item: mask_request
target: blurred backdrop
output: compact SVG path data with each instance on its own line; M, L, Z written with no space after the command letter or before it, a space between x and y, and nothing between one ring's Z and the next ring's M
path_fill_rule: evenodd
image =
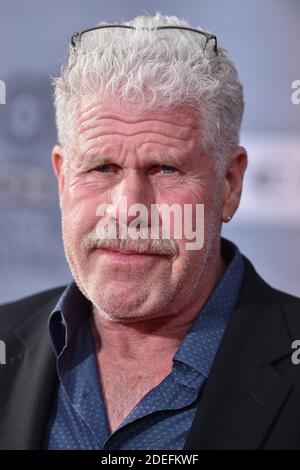
M6 103L0 105L0 303L65 283L71 278L63 253L56 185L50 162L51 147L56 143L56 136L50 77L59 73L71 33L94 25L100 21L118 22L130 19L139 14L154 14L156 10L169 15L175 14L188 20L194 25L215 33L224 47L228 49L236 65L245 88L246 110L243 125L241 142L249 151L249 164L241 206L233 221L224 227L223 235L237 243L243 253L251 259L259 273L274 286L300 296L300 106L292 103L292 82L300 79L300 0L225 0L151 0L109 0L0 0L0 79L6 83Z

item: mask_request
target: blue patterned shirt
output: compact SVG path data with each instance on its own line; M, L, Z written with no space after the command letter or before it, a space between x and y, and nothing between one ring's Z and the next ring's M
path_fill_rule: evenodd
M173 366L170 374L151 390L140 400L114 432L110 434L98 370L93 340L89 326L89 316L91 312L91 304L82 294L74 282L68 285L49 318L49 334L57 360L58 386L51 411L45 443L45 449L112 450L179 450L183 449L201 399L201 393L208 377L226 328L236 303L244 271L243 261L239 249L232 243L222 239L222 247L226 242L227 262L227 269L197 316L173 357Z

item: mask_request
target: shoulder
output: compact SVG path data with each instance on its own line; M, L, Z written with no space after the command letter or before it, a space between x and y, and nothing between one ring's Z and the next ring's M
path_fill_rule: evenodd
M60 286L18 299L18 300L0 305L0 337L13 330L29 318L35 313L41 311L42 314L44 307L48 314L48 309L45 308L53 302L53 308L66 286Z
M240 298L241 304L253 304L253 311L260 311L260 317L265 314L269 316L268 312L273 311L269 307L276 304L280 309L292 337L293 336L298 335L300 340L300 298L276 288L272 286L264 279L258 273L247 257L243 256L243 259L245 267L245 276L241 287ZM264 307L260 308L256 309L256 307ZM268 319L272 321L272 317Z
M286 320L287 327L292 338L300 340L300 298L281 291L279 290L275 290L278 299L284 316Z

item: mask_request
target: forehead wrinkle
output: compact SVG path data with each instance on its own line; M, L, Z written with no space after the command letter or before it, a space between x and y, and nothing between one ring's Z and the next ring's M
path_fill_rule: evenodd
M140 113L136 115L133 113L130 114L130 117L126 117L119 113L114 113L111 111L105 111L101 110L101 106L97 105L89 105L88 108L78 112L78 121L80 125L84 127L86 122L92 119L96 118L96 120L109 121L118 121L125 124L135 124L142 123L146 121L150 123L157 122L168 124L177 127L183 127L184 125L178 123L178 118L177 116L178 112L174 114L170 108L169 114L165 110L164 114L169 116L165 120L160 113L153 111L151 116L147 113L144 114ZM185 121L189 123L184 127L189 127L193 129L198 129L198 123L195 124L195 117L185 112L181 112L183 115L184 113Z
M186 155L188 149L185 147L182 153L176 155L172 154L174 148L170 149L170 146L162 144L161 142L149 141L139 147L146 145L158 145L161 147L165 147L168 149L164 151L159 150L155 151L153 149L149 150L145 149L146 152L148 152L145 158L147 164L182 165L189 163L189 159ZM82 153L84 163L88 164L95 163L105 164L117 161L120 155L120 151L115 153L110 151L106 151L105 148L97 149L97 144L92 145ZM137 152L137 159L141 162L143 161L143 157L139 157ZM179 148L176 148L177 153Z
M141 149L143 148L145 152L149 155L159 159L161 154L164 156L176 159L178 162L182 162L186 161L186 157L188 153L190 153L194 146L195 142L190 141L190 142L185 144L184 147L179 148L178 146L174 147L170 144L165 144L161 142L154 140L149 140L143 143L138 147ZM156 149L153 149L153 145L157 145L160 147L165 147L167 148L166 152L156 151ZM146 147L150 147L149 149Z
M97 120L99 121L94 122L90 122L90 124L84 127L80 126L79 129L78 135L85 140L88 141L93 138L108 135L133 136L144 134L154 134L169 138L175 138L178 140L188 140L194 133L194 129L187 126L178 128L174 129L169 127L169 128L158 126L152 126L148 129L143 126L143 128L139 129L134 128L134 130L127 126L122 127L117 129L113 126L108 126L102 123L104 122Z
M155 133L154 137L152 133L150 133L145 137L145 141L138 145L138 148L148 144L163 146L168 147L173 147L178 150L179 143L181 148L184 142L185 153L189 147L193 147L195 140L180 138L159 133ZM78 141L79 147L79 151L83 154L89 153L92 149L96 149L98 145L99 146L107 145L107 142L101 140L103 137L116 135L126 137L126 141L131 137L146 133L138 132L130 135L126 135L118 133L114 133L102 134L96 136L98 137L92 136L85 140L82 136ZM169 138L168 144L157 139L158 135ZM117 142L113 142L114 145Z
M184 128L196 130L198 129L198 124L193 124L191 120L186 125L182 123L178 123L178 118L175 122L171 119L163 119L160 117L154 118L150 118L146 116L142 118L138 119L122 119L119 115L118 117L110 116L105 116L101 114L101 116L95 112L94 115L84 118L79 118L78 121L80 125L79 128L84 130L89 127L89 123L92 119L95 124L99 122L106 124L111 125L111 120L113 123L117 122L125 125L126 126L132 124L143 124L146 122L150 124L154 124L158 123L162 124L166 124L169 126L180 128ZM185 122L189 119L187 118Z
M103 117L99 117L99 113L95 116L96 117L78 121L78 133L81 134L88 131L93 130L96 128L112 129L116 128L125 135L129 135L131 127L147 132L158 132L180 135L188 135L194 131L199 131L199 126L189 120L185 120L184 122L173 121L173 119L169 120L165 120L160 118L155 119L151 118L152 119L147 118L136 120L125 120L118 118L107 119Z
M145 135L145 143L149 142L149 135L153 135L154 132L150 133L139 131L141 132L137 132L129 134L125 134L118 132L97 133L85 139L83 135L79 138L79 145L86 146L91 142L93 146L94 141L96 146L97 143L101 143L101 138L108 136L120 136L128 138L137 136L138 135ZM169 139L171 145L171 142L184 142L186 143L190 140L187 138L167 135L159 132L155 132L154 134L157 138L159 136L165 137ZM157 140L156 143L164 145L159 141ZM152 142L155 142L153 139Z
M189 140L195 140L195 136L193 132L189 128L188 132L184 131L175 133L171 132L164 132L160 129L155 130L151 129L148 130L142 129L129 132L124 132L120 130L109 129L100 127L95 128L94 126L91 126L83 132L78 135L78 141L79 145L87 146L91 141L93 146L94 141L98 141L101 142L101 139L107 137L112 137L117 136L121 137L128 138L139 136L144 136L146 143L149 139L156 140L160 137L168 139L171 145L175 145L182 142L186 145ZM197 133L196 138L199 137Z

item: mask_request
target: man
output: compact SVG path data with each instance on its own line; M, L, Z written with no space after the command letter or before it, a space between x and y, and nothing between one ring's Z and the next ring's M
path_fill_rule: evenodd
M59 144L53 148L52 161L58 184L65 252L74 280L70 285L50 290L0 307L1 335L7 346L7 364L0 369L1 431L1 449L217 449L300 448L300 370L292 361L292 343L300 337L299 299L272 288L258 275L250 262L233 243L221 238L222 222L229 222L238 208L247 161L247 151L238 144L243 110L243 90L234 65L212 34L190 29L186 22L157 13L154 17L138 17L122 26L100 27L73 35L68 62L55 82L55 99ZM191 234L198 234L201 227L204 241L190 247ZM151 236L156 219L159 237ZM199 208L204 207L204 218L197 218ZM184 221L181 217L187 207L192 207ZM169 237L163 230L165 222L169 222ZM136 219L136 205L142 214ZM163 210L172 206L173 212Z

